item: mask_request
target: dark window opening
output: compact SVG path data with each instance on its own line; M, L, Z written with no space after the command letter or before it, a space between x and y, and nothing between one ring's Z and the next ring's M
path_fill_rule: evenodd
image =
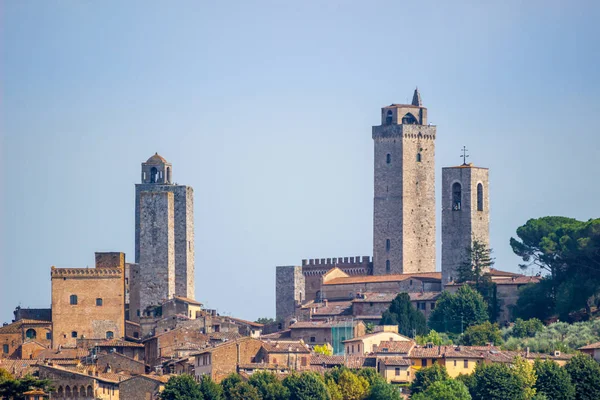
M461 204L462 192L460 183L456 182L455 182L452 187L452 210L457 211L461 210Z
M400 376L400 368L395 368L395 376Z
M171 168L169 167L167 167L166 172L166 179L167 183L170 183L171 181Z
M427 359L422 359L422 367L427 367Z
M388 272L388 274L391 270L391 265L389 260L386 260L386 272Z
M153 167L151 168L150 177L150 183L155 183L157 182L158 172L157 168Z
M422 158L421 153L417 153L416 161L419 162L423 161L422 160Z
M386 156L386 163L389 164L391 163L391 154L388 153Z
M390 239L386 239L386 251L390 251L391 243Z
M316 337L310 337L310 341L311 343L315 343L316 341Z
M8 344L4 344L3 347L3 352L4 354L8 354L9 352L9 346Z
M35 329L31 329L31 328L26 331L26 337L29 339L35 339L36 337L36 333Z
M106 334L106 338L109 339L113 339L114 337L114 333L111 331L107 331Z
M97 298L96 301L96 306L102 306L103 304L103 299L101 298Z
M138 332L134 332L133 335L134 338L139 338L139 333Z
M479 211L483 211L483 187L481 183L480 182L477 186L477 210Z
M78 299L77 295L71 295L70 298L70 304L73 305L77 305L78 303Z
M77 338L78 337L78 333L76 331L72 331L71 333L71 337L73 338Z
M464 368L468 368L468 360L464 360Z
M385 120L386 125L388 125L392 124L392 114L393 116L392 110L388 110L386 116L386 122Z
M52 339L52 335L51 332L46 332L46 338L47 340L51 340Z
M410 113L407 113L402 119L402 124L417 124L418 122L416 118Z

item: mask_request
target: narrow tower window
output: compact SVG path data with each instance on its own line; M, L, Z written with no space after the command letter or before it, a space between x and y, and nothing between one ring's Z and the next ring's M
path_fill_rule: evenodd
M391 270L390 260L389 262L389 260L386 260L386 271L388 274Z
M461 200L462 194L461 187L460 183L456 182L455 182L452 187L452 197L453 195L452 210L457 211L461 210Z
M418 153L417 154L416 161L419 162L423 161L422 160L422 157L420 152Z
M483 211L483 206L484 208L483 201L483 186L480 182L477 186L477 210L479 211Z
M417 120L416 119L411 113L407 113L402 119L402 124L417 124Z
M386 119L386 125L391 125L392 123L392 117L393 115L392 110L388 110L387 112Z
M154 167L151 168L150 177L150 183L156 183L157 181L158 170Z
M97 298L96 301L96 306L102 306L103 304L103 299L101 298Z
M167 172L166 175L166 179L167 183L170 183L171 181L171 168L169 167L167 167L166 172Z
M391 154L388 153L386 156L386 163L389 164L391 163Z
M391 244L390 239L386 239L386 251L390 251Z
M78 300L77 295L71 295L70 298L70 304L72 305L76 305L78 304Z

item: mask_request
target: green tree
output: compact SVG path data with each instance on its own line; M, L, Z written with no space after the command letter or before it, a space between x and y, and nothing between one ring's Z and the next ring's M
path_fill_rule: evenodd
M528 320L524 320L518 317L513 327L512 334L515 337L523 338L524 337L535 337L536 333L540 332L544 329L544 325L540 320L536 318L532 318Z
M384 382L379 382L372 386L369 394L366 400L401 400L402 398L398 389L392 385L387 383L383 381Z
M480 324L488 320L487 305L481 295L467 285L464 285L454 294L444 291L437 302L435 308L431 313L429 319L429 326L439 332L445 332L460 333L469 326Z
M551 360L544 360L536 359L533 366L537 376L535 387L538 393L544 394L548 400L575 400L575 387L571 381L571 377L565 368L560 367L557 363Z
M458 277L457 282L473 282L477 285L479 285L483 278L486 271L490 269L494 265L495 261L491 256L492 250L484 243L477 240L474 240L471 246L465 249L465 258L458 268Z
M248 383L257 389L263 400L288 400L290 395L289 391L273 373L267 372L255 372L249 379Z
M471 400L471 396L468 389L460 380L449 380L439 381L435 382L423 392L411 396L411 400Z
M573 358L571 358L565 367L571 378L571 380L575 387L575 400L595 400L600 399L600 365L589 356L578 352Z
M397 325L400 333L406 336L413 336L413 332L419 335L427 334L427 327L426 320L423 314L412 305L408 293L399 293L392 302L389 309L382 314L381 325Z
M221 387L223 388L223 392L225 396L225 398L230 399L234 390L235 386L242 382L242 381L241 377L237 374L236 373L232 373L225 378L221 381Z
M261 400L261 397L257 389L251 385L245 382L239 382L231 388L228 393L228 400Z
M522 382L510 367L505 364L496 363L496 364L478 364L474 373L474 385L469 389L473 400L525 400L525 394L522 386Z
M386 382L384 378L379 374L375 368L370 368L367 367L356 370L356 375L360 377L365 378L369 384L370 387L374 386L379 383L384 383Z
M443 344L443 340L439 333L432 329L433 330L430 330L428 334L424 336L417 336L416 339L417 344L422 345L426 345L427 343L431 343L435 345L441 345Z
M272 318L265 317L259 318L254 322L265 325L274 324L275 322L276 321Z
M492 324L488 321L481 324L469 326L460 338L461 344L469 346L483 346L492 343L495 345L499 345L503 342L500 330L497 324Z
M40 389L48 393L54 390L51 381L46 379L39 379L31 375L27 375L22 378L14 378L11 374L4 370L1 371L5 371L0 374L0 398L6 398L18 400L24 399L23 393L35 389Z
M289 375L283 380L283 384L290 392L290 400L328 400L329 394L323 378L319 374L312 372L305 372L301 374L293 373Z
M369 385L368 381L364 378L356 375L349 370L344 370L340 375L337 383L341 394L344 400L360 400L365 398L369 391Z
M450 379L445 366L436 363L429 367L421 369L415 373L415 377L411 385L411 390L413 394L420 393L426 391L428 387L432 385L434 382L443 381Z
M199 386L192 376L183 374L185 375L174 376L169 379L160 395L161 400L203 400L203 396Z
M313 351L317 354L328 355L332 355L333 351L332 350L327 344L322 344L324 345L315 345L313 349Z
M225 398L223 393L223 389L220 385L213 381L209 375L203 375L200 384L200 389L202 393L204 400L224 400Z
M523 391L524 398L527 400L531 400L536 394L536 390L534 386L536 382L537 377L534 370L533 365L523 358L518 356L514 359L512 368L514 373L518 378L521 383L521 387Z
M540 282L536 284L528 284L519 289L518 299L513 309L513 316L527 320L532 318L536 318L541 320L545 320L552 316L554 312L556 303L553 294L553 283L550 278L542 278Z

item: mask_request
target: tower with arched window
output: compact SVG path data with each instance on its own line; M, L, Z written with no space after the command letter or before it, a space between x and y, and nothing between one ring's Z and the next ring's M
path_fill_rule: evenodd
M475 239L489 246L489 172L487 168L476 167L471 164L464 163L459 166L442 168L442 283L445 284L458 278L457 273L458 268L465 260L467 248L471 246Z
M427 272L434 272L436 252L435 245L436 226L435 189L435 149L436 127L427 123L427 108L423 107L418 89L416 89L411 104L394 104L381 108L381 125L372 127L372 135L374 142L374 216L373 271L374 275Z
M147 309L175 296L194 298L194 235L193 212L193 189L189 186L173 184L172 165L164 158L156 153L141 165L141 183L136 185L135 224L135 261L138 265L130 286L130 318L137 322Z

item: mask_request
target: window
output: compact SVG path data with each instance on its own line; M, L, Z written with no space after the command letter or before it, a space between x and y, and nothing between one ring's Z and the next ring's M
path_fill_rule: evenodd
M106 334L106 338L109 339L113 339L114 337L114 333L111 331L107 331Z
M77 338L78 334L76 331L72 331L71 333L71 337L73 338Z
M386 125L388 125L392 124L393 113L392 110L388 110L386 116L386 122L385 120Z
M386 260L386 272L390 273L389 272L391 271L391 267L390 262L389 260Z
M275 358L273 358L273 364L276 364L277 363L277 359Z
M457 360L453 360L455 361L453 363L455 368L457 365Z
M136 311L136 314L139 318L140 316L140 311L138 308Z
M386 156L386 163L389 164L391 163L391 154L388 153Z
M468 368L468 360L464 360L464 368Z
M427 359L422 359L422 367L427 367Z
M433 303L430 303L430 309L433 310L435 309L435 302L431 302Z
M307 364L307 359L306 357L302 357L301 360L301 366L306 366Z
M418 153L417 154L416 161L419 162L423 161L422 160L422 157L420 152Z
M70 304L72 305L76 305L78 304L78 300L77 295L74 295L74 294L70 296Z
M457 182L455 182L452 186L452 210L457 211L461 210L461 199L462 195L461 184Z
M158 170L154 167L151 168L150 177L150 182L152 183L156 183L157 181Z
M479 211L483 211L483 186L480 182L477 186L477 210Z
M402 124L417 124L417 119L411 113L407 113L402 119Z
M310 337L310 342L312 343L316 342L316 338L313 336L314 337Z
M352 345L352 353L354 353L354 345Z
M390 251L391 243L390 239L386 239L386 251Z
M47 340L51 340L52 339L52 335L51 332L46 332L46 338Z
M400 368L395 368L395 376L400 376Z
M409 286L412 286L413 284L412 278L410 281L409 279Z
M35 329L31 329L31 328L27 330L25 334L28 339L35 339L36 337L36 333Z
M96 306L102 306L103 304L103 299L101 298L96 298Z
M8 354L9 352L9 346L8 344L4 344L3 347L3 352L4 354Z

